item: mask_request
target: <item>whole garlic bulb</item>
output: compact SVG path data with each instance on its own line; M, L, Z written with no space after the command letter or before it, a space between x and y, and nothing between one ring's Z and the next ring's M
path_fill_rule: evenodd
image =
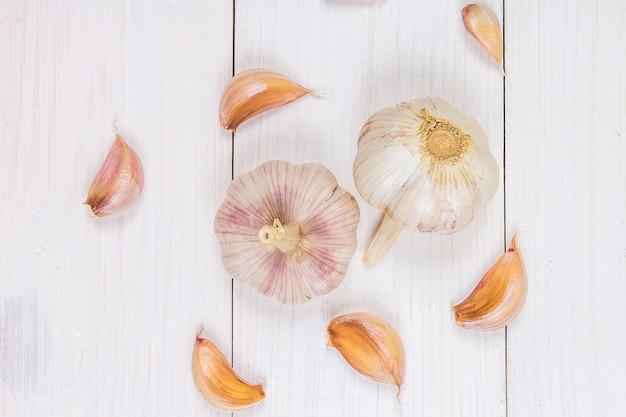
M361 129L353 171L355 184L361 196L371 205L384 212L383 220L363 259L365 263L385 256L401 230L450 234L465 228L476 215L477 211L488 203L496 192L499 181L499 169L495 159L489 150L486 134L475 119L465 116L444 99L433 97L425 97L382 109L371 116Z
M302 304L317 296L328 294L340 285L347 271L349 263L356 249L356 231L360 216L359 208L355 198L339 186L335 177L329 169L317 163L293 164L286 161L273 160L265 162L253 170L240 175L229 185L226 196L215 217L214 229L220 244L222 261L227 272L234 279L252 287L262 294L272 297L285 304Z

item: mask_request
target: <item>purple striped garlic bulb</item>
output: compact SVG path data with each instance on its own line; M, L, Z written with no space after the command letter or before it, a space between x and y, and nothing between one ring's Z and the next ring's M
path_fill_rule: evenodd
M222 261L227 272L232 278L255 289L262 294L275 298L282 303L295 305L304 303L315 297L330 293L343 281L350 261L356 249L356 231L360 216L358 204L351 194L338 186L336 178L326 167L316 163L294 164L284 161L273 160L263 163L255 169L239 176L229 185L225 199L216 214L214 228L221 247Z

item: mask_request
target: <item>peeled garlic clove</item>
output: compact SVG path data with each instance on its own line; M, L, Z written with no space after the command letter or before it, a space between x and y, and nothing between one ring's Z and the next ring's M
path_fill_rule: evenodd
M256 68L243 71L234 76L227 84L223 92L220 104L220 125L227 130L235 131L241 123L261 113L286 104L296 100L307 94L324 96L326 92L320 92L305 88L283 75L273 70Z
M498 18L495 14L488 6L480 4L470 4L461 9L462 18L467 30L500 65L502 62L502 38L500 24Z
M516 233L512 239L508 249L487 272L466 299L457 305L452 307L456 322L460 327L477 330L493 330L501 328L509 324L520 312L525 302L528 284L524 265L519 251L516 245Z
M391 325L379 317L370 313L356 312L336 317L330 321L327 330L329 337L327 345L336 348L347 362L358 372L378 382L397 385L399 392L404 380L405 368L405 355L403 345L398 333Z
M233 370L226 358L216 346L209 340L200 337L201 330L196 336L193 352L192 361L193 378L196 386L206 400L215 406L227 410L239 410L253 406L263 401L265 397L263 386L250 384L241 379Z
M103 164L91 185L85 203L90 206L92 212L95 216L102 217L127 210L133 205L141 194L144 182L144 176L143 167L140 159L134 150L128 146L120 136L116 134L116 138Z

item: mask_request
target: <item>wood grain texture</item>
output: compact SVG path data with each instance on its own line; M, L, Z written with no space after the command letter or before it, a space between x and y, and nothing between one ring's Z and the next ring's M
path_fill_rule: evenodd
M231 284L215 273L222 267L212 229L213 215L230 179L231 144L220 140L216 115L222 86L213 80L230 75L232 51L232 6L227 3L146 1L138 2L33 2L7 1L0 6L2 22L0 83L3 98L0 104L2 191L0 289L0 355L1 359L0 416L59 415L199 415L211 412L209 405L199 397L191 379L190 362L194 336L201 323L205 323L207 334L229 354L231 347ZM147 182L137 206L127 214L102 219L92 217L83 202L89 186L114 139L113 124L142 158Z
M561 1L549 3L528 1L519 3L507 1L507 79L506 112L507 220L509 233L518 225L528 226L520 235L530 283L527 304L518 321L510 325L508 337L509 416L622 416L626 406L623 390L626 385L626 326L626 251L626 147L624 143L626 128L626 33L622 24L626 16L624 2L610 1L572 3Z
M381 108L425 95L440 95L479 120L489 135L491 148L502 167L503 127L503 84L500 70L464 31L457 2L388 1L373 5L351 4L329 1L298 2L277 0L260 2L238 0L236 4L235 68L237 72L253 67L270 67L309 87L332 91L330 99L307 97L242 124L235 135L234 161L236 174L246 172L268 159L285 159L295 163L316 162L324 164L337 176L339 184L357 197L361 210L357 251L342 286L329 295L295 308L281 305L235 283L234 314L234 361L264 373L268 397L265 403L244 415L287 415L297 409L307 415L358 416L435 414L449 416L504 415L506 411L504 331L482 334L465 332L455 327L450 306L463 298L503 248L503 184L494 199L465 231L448 237L404 233L389 255L379 262L363 265L360 261L381 215L359 197L351 177L359 130L369 115ZM407 350L406 382L397 401L394 387L373 383L352 370L335 350L325 347L327 322L335 316L354 311L368 311L382 316L398 329ZM500 5L493 4L494 9L501 13Z
M365 0L240 0L37 1L3 0L0 7L0 416L229 416L206 402L194 387L190 370L193 337L201 324L244 379L265 384L267 399L257 407L236 413L241 416L392 416L619 416L625 411L626 339L626 149L623 138L626 127L626 7L619 0L485 2L504 18L506 84L498 67L462 27L461 1ZM369 115L384 107L425 95L441 96L481 122L502 171L498 193L466 229L452 236L403 233L386 258L365 266L360 260L381 216L359 196L351 177L359 130ZM357 250L342 285L332 293L297 307L283 305L229 279L222 265L212 222L232 177L273 159L324 164L336 175L339 185L355 195L361 210ZM450 307L463 298L500 254L516 227L525 225L518 242L528 270L530 291L524 311L506 330L478 333L456 328ZM394 387L372 382L351 369L335 349L326 347L326 324L336 315L361 310L381 315L400 332L408 356L405 384L398 399ZM307 97L242 123L234 137L218 126L220 92L233 73L252 67L271 67L307 87L331 91L330 98ZM143 159L147 183L137 206L124 215L95 219L82 201L114 138L113 125Z

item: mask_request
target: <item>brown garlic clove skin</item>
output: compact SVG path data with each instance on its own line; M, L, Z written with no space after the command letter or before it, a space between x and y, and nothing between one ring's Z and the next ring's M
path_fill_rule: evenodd
M526 300L528 285L525 269L520 253L516 245L516 233L512 239L508 249L486 273L468 297L460 303L452 307L457 325L466 329L481 330L496 330L508 325L519 314Z
M216 346L209 340L200 337L201 329L195 340L192 358L192 370L194 383L205 399L218 408L234 411L251 407L258 404L264 400L265 396L263 385L255 385L247 383L234 372L226 358Z
M494 59L501 65L503 52L501 30L499 20L495 14L488 6L480 4L469 4L462 9L461 13L463 21L467 30Z
M318 92L301 86L285 76L273 70L258 68L241 71L228 82L223 92L220 104L220 123L223 128L232 131L236 131L240 124L253 117L274 108L279 107L296 100L308 94L319 95L325 95L325 92Z
M358 372L377 382L392 384L398 386L398 395L404 381L405 367L405 352L400 336L392 326L381 318L370 313L356 312L336 317L330 321L327 330L329 336L327 346L336 348L347 362Z
M132 207L141 194L144 182L144 173L142 163L136 152L125 143L121 136L117 136L101 168L91 184L85 204L89 205L92 212L97 218L125 211Z

